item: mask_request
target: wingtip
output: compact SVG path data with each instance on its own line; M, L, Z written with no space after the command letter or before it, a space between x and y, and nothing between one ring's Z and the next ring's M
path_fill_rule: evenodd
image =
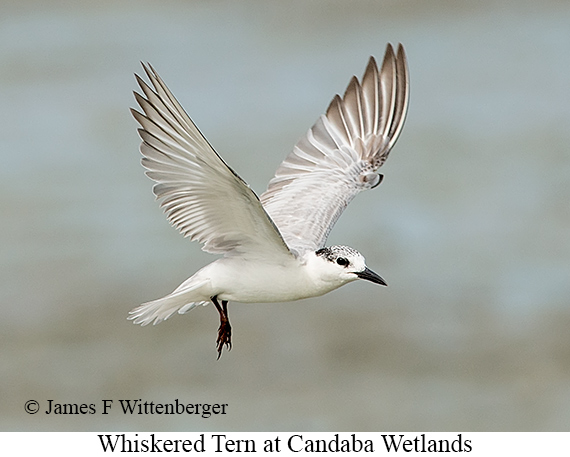
M143 85L146 85L146 83L143 79L139 74L136 73L134 74L136 82L137 82L142 89Z
M139 62L143 70L147 75L149 74L148 65L149 65L148 62L146 63L141 60ZM135 77L137 80L138 81L143 79L136 73L135 72Z
M145 93L148 91L154 92L152 88L150 86L139 74L135 73L135 75L134 73L135 79L141 90ZM153 81L153 78L149 69L142 61L141 64L150 81L155 85ZM135 96L138 94L135 90L134 92Z
M129 109L132 115L136 120L137 116L142 115L136 108L131 108L133 107L129 108ZM138 93L134 92L132 92L136 95Z
M377 74L378 72L378 67L377 62L374 56L370 56L364 73L361 81L363 86L364 82L364 81L367 77L367 75Z
M142 61L140 61L140 63L144 71L149 79L153 84L154 86L154 80L159 79L160 79L157 72L156 71L152 65L147 61L146 63ZM136 73L135 74L136 77L142 80Z
M383 59L383 66L386 61L392 60L390 59L401 60L406 61L406 55L404 46L400 41L397 45L396 51L393 46L391 42L387 43ZM375 56L371 55L368 62L367 66L367 70L374 67L378 68L377 62Z
M360 87L360 83L357 77L358 76L353 75L346 89L342 98L343 100L346 99L348 94L352 91L356 90Z
M407 74L407 58L406 54L405 49L402 43L399 43L398 45L396 57L397 62L399 62L401 66L405 67L406 72Z
M340 106L342 102L342 97L338 94L336 94L331 101L325 113L325 116L329 116L333 109L338 110L340 109Z
M394 62L396 61L396 55L395 55L393 47L391 43L387 43L386 49L383 60L380 72L382 73L386 71L386 69L390 66L394 66Z

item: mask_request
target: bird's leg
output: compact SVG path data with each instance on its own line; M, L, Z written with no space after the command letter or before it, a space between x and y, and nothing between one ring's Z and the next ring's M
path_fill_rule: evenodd
M222 300L221 307L219 303L218 304L217 296L212 296L211 300L217 309L220 316L220 325L218 331L218 335L216 343L217 344L218 360L221 356L224 344L230 351L232 346L231 341L231 326L229 321L227 307L228 301Z

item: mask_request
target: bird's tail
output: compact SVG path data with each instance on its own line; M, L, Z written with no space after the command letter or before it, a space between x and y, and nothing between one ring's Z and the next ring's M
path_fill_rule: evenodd
M204 306L208 304L208 301L196 301L196 291L209 281L202 281L185 287L186 283L183 284L172 293L162 298L149 302L143 304L130 311L128 319L132 320L136 324L147 325L151 323L155 325L167 319L176 312L183 314L200 305Z

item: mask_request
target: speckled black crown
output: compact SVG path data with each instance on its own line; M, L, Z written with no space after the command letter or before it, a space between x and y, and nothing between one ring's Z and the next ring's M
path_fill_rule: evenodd
M329 261L335 262L337 258L341 257L350 256L354 256L360 254L356 250L350 247L346 246L331 246L329 247L325 247L315 251L315 255L323 257Z

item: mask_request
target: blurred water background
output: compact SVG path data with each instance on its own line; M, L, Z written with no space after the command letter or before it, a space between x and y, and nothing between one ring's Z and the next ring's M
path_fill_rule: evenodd
M570 2L562 1L353 0L349 1L24 1L0 1L0 240L0 430L217 430L284 431L475 430L485 431L568 430L570 418ZM139 161L137 127L129 112L140 60L151 62L216 149L259 194L283 158L355 73L360 77L371 54L381 59L387 42L405 44L411 72L411 100L407 124L383 171L386 179L378 189L358 196L338 222L328 244L349 244L365 254L369 266L389 281L388 289L359 281L323 297L288 304L230 305L235 348L216 362L215 341L219 317L211 305L153 327L140 328L125 319L130 308L164 295L213 258L170 228L154 199ZM214 417L122 415L48 416L43 413L48 399L63 403L92 403L129 398L158 402L229 403L228 414ZM42 409L36 416L24 413L24 402L37 399Z

